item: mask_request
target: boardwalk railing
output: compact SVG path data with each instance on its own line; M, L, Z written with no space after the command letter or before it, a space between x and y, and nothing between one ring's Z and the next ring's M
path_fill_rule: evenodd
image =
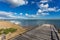
M50 26L51 30L51 40L60 40L58 34L58 33L54 26L52 26L54 25ZM54 39L54 37L53 33L55 33L56 39Z

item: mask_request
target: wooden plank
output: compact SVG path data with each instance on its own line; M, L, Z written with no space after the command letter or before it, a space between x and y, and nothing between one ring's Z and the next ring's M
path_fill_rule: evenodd
M53 36L53 40L54 39L58 40L57 39L55 32L53 30L54 27L52 25L48 24L43 24L43 25L36 28L30 31L25 33L26 34L22 34L22 36L19 36L12 40L52 40L51 36L52 38ZM51 30L52 32L52 36L51 35Z

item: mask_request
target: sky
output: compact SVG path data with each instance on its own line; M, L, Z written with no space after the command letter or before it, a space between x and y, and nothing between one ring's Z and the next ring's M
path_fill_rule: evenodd
M0 19L60 19L60 0L0 0Z

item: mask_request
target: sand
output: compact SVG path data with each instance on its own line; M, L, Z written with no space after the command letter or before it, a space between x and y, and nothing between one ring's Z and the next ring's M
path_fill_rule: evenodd
M26 29L17 24L12 23L7 21L0 21L0 29L5 28L3 29L10 28L16 28L18 30L16 32L7 34L6 36L6 40L7 40L16 36L20 34L22 34L27 31Z

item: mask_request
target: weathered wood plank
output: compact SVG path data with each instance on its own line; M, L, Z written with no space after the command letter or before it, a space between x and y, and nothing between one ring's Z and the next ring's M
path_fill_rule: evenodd
M52 40L51 36L52 38L53 36L53 39L57 40L56 34L55 33L53 29L55 29L56 32L56 30L53 25L47 24L43 24L43 25L36 28L30 31L25 33L26 34L22 34L22 36L19 36L13 39L14 40ZM52 33L52 34L51 35L51 33Z

